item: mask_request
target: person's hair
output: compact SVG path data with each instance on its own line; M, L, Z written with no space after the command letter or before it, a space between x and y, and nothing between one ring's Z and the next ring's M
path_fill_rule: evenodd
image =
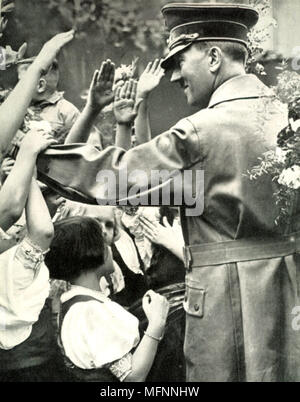
M59 221L54 224L54 237L50 246L50 250L45 257L45 263L50 273L50 277L54 279L60 279L70 281L78 277L83 272L95 270L105 263L107 249L101 227L95 219L87 217L74 217Z
M213 47L219 47L222 51L223 52L234 61L239 62L245 64L247 60L249 55L248 50L243 44L236 42L234 42L221 40L219 41L209 41L197 42L196 45L198 49L203 51L207 51Z

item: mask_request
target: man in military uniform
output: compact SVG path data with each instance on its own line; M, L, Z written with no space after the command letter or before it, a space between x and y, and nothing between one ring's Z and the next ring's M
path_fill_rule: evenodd
M266 176L255 182L249 180L246 173L257 163L257 158L267 151L275 149L277 133L287 124L287 114L280 104L273 100L271 91L256 77L245 73L245 63L247 55L247 33L258 21L258 13L248 6L206 4L169 4L162 9L170 32L169 53L162 65L165 69L172 69L171 81L180 83L184 90L188 103L199 107L199 112L180 121L169 130L149 142L126 152L113 146L102 152L86 147L54 147L39 159L38 168L45 181L72 197L86 197L87 202L97 198L97 185L94 173L107 168L119 174L126 164L128 173L142 167L149 178L153 170L205 170L204 211L201 216L181 216L186 246L186 295L184 305L186 316L185 352L187 367L187 381L300 381L300 336L292 327L292 309L299 304L300 232L300 204L295 201L292 223L288 227L280 228L274 224L278 214L273 195L275 188L271 178ZM129 188L135 183L129 182Z

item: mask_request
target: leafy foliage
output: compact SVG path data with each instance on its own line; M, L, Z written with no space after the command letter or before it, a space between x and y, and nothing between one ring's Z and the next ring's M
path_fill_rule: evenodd
M276 21L270 15L271 13L270 0L250 0L249 5L253 7L258 11L259 15L259 21L257 25L250 31L248 35L249 43L249 58L247 63L249 69L255 64L255 72L261 75L265 75L264 67L258 62L261 58L264 50L262 46L270 37L272 29L277 26Z
M108 0L47 0L47 4L49 8L59 14L69 26L75 28L79 37L83 37L94 30L104 43L108 42L117 47L122 47L128 41L133 42L137 48L146 51L149 46L156 48L162 48L164 45L164 27L159 18L149 20L144 18L143 13L143 8L144 2L141 0L116 0L112 1Z
M290 223L295 200L300 191L300 78L299 74L287 70L288 66L287 61L283 60L282 64L277 67L281 72L277 78L277 84L274 88L274 97L272 102L279 100L281 102L288 105L289 115L289 125L278 134L277 145L276 150L264 153L262 157L258 158L259 163L251 169L248 173L250 180L255 180L264 175L269 175L277 185L278 190L274 194L275 199L280 212L276 220L277 225L286 223ZM269 16L270 6L270 0L250 0L250 4L256 8L260 14L261 23L249 33L250 53L249 66L256 63L256 71L262 74L265 74L263 67L256 61L262 58L263 52L262 43L266 41L269 37L271 27L276 26L276 22ZM268 118L265 112L265 118Z
M5 29L8 21L7 18L2 15L11 12L15 8L14 1L10 0L0 0L0 39L3 35L2 33Z

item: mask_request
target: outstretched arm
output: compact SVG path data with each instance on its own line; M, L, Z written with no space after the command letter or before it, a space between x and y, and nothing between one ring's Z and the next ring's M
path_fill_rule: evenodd
M149 119L148 99L150 94L159 84L161 80L164 75L164 70L161 68L159 59L157 59L153 62L150 62L147 66L145 70L142 74L139 80L137 88L137 101L140 101L140 105L137 117L135 121L135 130L137 141L137 145L142 144L151 140L151 131Z
M52 222L49 211L40 189L35 179L32 179L29 193L25 211L26 211L26 220L28 235L29 240L30 240L44 252L48 250L54 234L54 230Z
M23 141L15 163L0 192L0 226L2 230L7 231L20 217L24 209L27 198L38 154L51 145L57 143L49 134L32 131L26 135Z
M18 129L21 125L37 85L42 72L47 70L52 63L57 54L61 48L73 39L74 35L74 30L68 32L59 34L54 37L44 45L41 51L24 76L17 85L0 108L0 125L1 129L0 144L0 153L5 154L6 151ZM11 113L13 109L13 118Z
M87 102L81 114L70 131L66 139L65 144L76 143L83 143L87 142L89 136L93 125L97 117L102 109L113 101L114 95L112 88L113 86L115 70L115 65L109 59L102 63L100 70L96 70L91 83Z

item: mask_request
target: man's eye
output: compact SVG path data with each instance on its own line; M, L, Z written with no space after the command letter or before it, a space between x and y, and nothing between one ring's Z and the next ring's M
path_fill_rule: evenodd
M111 229L112 227L113 229L114 225L112 222L108 222L107 224L106 222L106 226L105 224L106 228L107 228Z

